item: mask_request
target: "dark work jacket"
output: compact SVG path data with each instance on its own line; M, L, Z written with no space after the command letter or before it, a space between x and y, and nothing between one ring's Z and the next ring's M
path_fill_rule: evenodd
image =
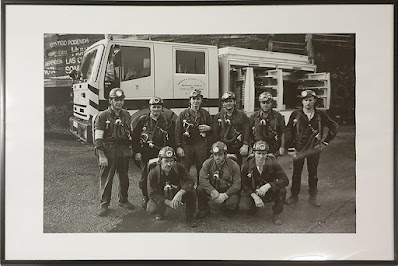
M104 131L103 139L98 139L94 141L95 149L103 149L104 143L110 143L119 145L123 145L130 146L130 140L131 129L130 124L130 115L128 111L123 109L120 112L117 116L114 111L109 106L108 109L99 113L95 119L94 126L94 130L100 130ZM121 119L121 123L116 123L117 119Z
M134 127L132 135L133 147L134 152L139 153L148 158L152 158L157 157L159 151L162 147L166 146L170 146L174 148L174 123L166 119L164 115L160 115L157 121L153 120L150 116L150 114L146 114L141 116L138 121L137 125ZM147 143L141 143L141 135L144 131L150 136L150 140L152 140L153 144L157 146L157 147L150 148Z
M243 144L250 145L250 135L249 120L246 114L239 110L234 109L231 117L229 117L223 108L218 114L216 114L213 120L213 142L220 141L224 142L227 146L236 147L241 147ZM236 137L241 133L241 141L237 140ZM231 123L227 123L228 118Z
M182 189L188 192L193 191L194 182L193 181L185 167L180 163L176 162L170 172L168 176L164 173L159 164L149 172L148 176L147 185L149 198L153 200L157 204L161 206L166 198L164 192L164 188L167 182L172 185L176 187L174 190L174 194Z
M274 157L267 157L261 175L256 166L255 157L246 162L242 167L242 175L241 173L242 181L242 194L245 195L250 196L250 194L255 192L255 190L268 183L270 184L273 191L276 191L285 187L289 185L289 180L285 173L279 164Z
M215 189L216 190L221 193L225 193L229 196L239 192L241 188L241 184L240 171L239 165L234 161L226 157L224 164L218 169L217 165L214 159L211 157L204 162L199 174L199 182L203 189L209 194ZM219 176L219 181L215 181L214 175L216 172Z
M200 134L198 129L198 125L203 125L203 124L207 125L211 127L212 125L212 119L208 111L207 111L202 108L199 109L196 115L191 108L187 108L180 113L177 118L176 122L175 131L175 135L176 147L181 147L182 144L192 144L203 139L206 141L211 137L212 132L210 131L205 132L206 137L204 139ZM184 120L194 125L189 129L190 137L184 136L185 129L183 123Z
M252 129L251 134L251 140L253 144L258 141L262 140L267 142L270 147L270 152L274 153L280 148L281 144L281 137L284 132L285 134L285 122L283 116L278 112L272 110L266 115L261 109L252 114L249 119L250 123L250 128ZM266 122L264 126L260 124L263 119Z
M313 118L309 122L307 115L301 109L293 112L290 117L288 124L286 128L286 139L287 147L290 148L294 147L297 151L301 151L306 144L306 143L310 141L310 136L317 133L320 133L320 140L316 141L315 145L320 143L323 138L323 133L325 126L329 129L328 133L326 137L323 141L329 143L336 135L338 131L338 124L334 121L323 111L315 109Z

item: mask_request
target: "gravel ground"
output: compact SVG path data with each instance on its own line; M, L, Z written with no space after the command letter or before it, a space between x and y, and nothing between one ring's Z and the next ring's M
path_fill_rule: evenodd
M308 203L306 167L303 171L303 184L299 202L293 206L286 206L282 215L283 225L277 227L271 222L272 204L267 204L265 208L252 217L239 213L231 217L225 217L217 211L217 206L212 206L211 216L204 220L199 222L199 227L192 229L185 226L184 210L167 210L167 221L155 222L140 206L141 195L138 188L139 170L131 162L129 175L130 179L129 200L138 207L131 212L117 206L117 192L118 180L115 176L112 194L111 211L108 217L101 217L97 216L99 198L99 186L98 169L93 151L93 145L81 143L71 138L48 135L45 140L44 167L44 222L43 227L45 233L112 232L239 232L257 233L261 232L284 233L354 233L356 229L355 217L355 126L341 126L339 134L328 148L323 152L318 170L319 182L319 197L322 203L320 208L311 207ZM287 155L277 158L290 179L292 171L292 161Z

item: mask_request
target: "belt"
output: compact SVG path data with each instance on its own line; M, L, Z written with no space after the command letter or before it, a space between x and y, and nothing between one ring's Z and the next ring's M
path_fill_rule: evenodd
M103 146L106 147L126 147L128 146L124 144L112 143L103 143Z

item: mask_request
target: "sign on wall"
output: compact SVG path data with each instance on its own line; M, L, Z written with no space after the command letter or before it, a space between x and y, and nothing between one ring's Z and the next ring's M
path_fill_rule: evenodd
M44 37L44 79L56 79L62 77L68 76L72 70L79 70L84 51L95 42L104 38L104 35L94 34L46 34Z

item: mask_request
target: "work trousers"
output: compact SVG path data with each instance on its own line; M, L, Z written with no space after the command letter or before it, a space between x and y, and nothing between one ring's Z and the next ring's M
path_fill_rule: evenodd
M198 183L198 179L199 173L204 162L209 156L208 153L208 149L206 140L203 137L196 142L192 144L183 144L182 147L184 151L185 155L182 159L183 164L189 172L192 165L195 165L197 172L197 178L194 180L197 185Z
M274 214L278 214L282 213L283 209L284 202L286 198L286 188L284 188L274 191L270 189L267 192L263 197L260 196L264 203L267 203L274 202L274 204L272 208ZM256 212L258 208L256 207L253 198L249 195L247 195L243 196L242 194L239 204L239 209L242 211L249 212L247 213L252 213Z
M108 161L108 166L100 168L100 192L101 196L100 203L101 206L109 206L111 198L112 187L113 179L116 172L119 178L119 192L118 196L119 202L123 203L128 202L128 194L129 182L128 175L129 161L130 157L126 150L129 147L104 147L104 153Z
M317 194L318 190L317 189L318 178L317 177L317 169L319 162L320 157L320 153L316 153L301 159L293 159L293 170L291 190L292 195L298 195L300 191L301 183L301 176L305 160L307 160L308 176L309 191L309 195L313 196Z
M210 199L210 195L200 186L197 188L198 206L199 211L204 211L202 210L210 209L209 204ZM226 210L227 211L235 211L237 210L240 198L240 194L239 192L229 196L227 200L225 200L222 204L222 209Z
M227 145L228 153L231 154L235 154L237 158L237 162L240 167L242 164L242 157L240 153L240 150L241 146L237 147L239 146L231 146L231 147Z
M188 218L194 218L194 216L196 212L196 198L194 190L189 192L187 191L182 197L182 202L184 203L186 216ZM159 214L163 216L164 216L166 209L168 206L163 203L162 202L159 206L154 200L150 199L147 206L147 212L151 214Z
M268 153L271 153L275 155L279 150L279 145L277 141L274 140L276 139L267 139L266 138L265 143L266 141L269 146L269 150Z

